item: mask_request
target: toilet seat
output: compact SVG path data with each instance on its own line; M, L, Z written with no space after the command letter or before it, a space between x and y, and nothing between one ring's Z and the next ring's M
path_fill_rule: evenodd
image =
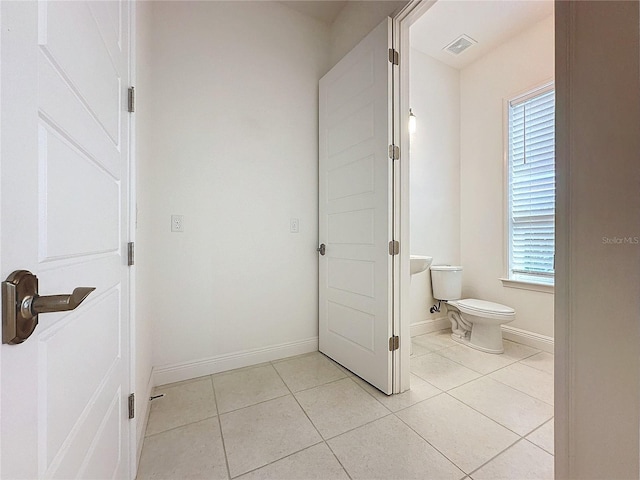
M515 317L515 310L507 306L492 302L471 298L447 302L451 305L457 308L463 313L480 317L499 320L502 319L507 320Z

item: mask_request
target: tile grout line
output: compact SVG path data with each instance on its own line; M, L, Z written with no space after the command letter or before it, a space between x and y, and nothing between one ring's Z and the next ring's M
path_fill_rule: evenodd
M536 367L522 362L532 357L528 357L523 359L518 362L519 363L523 366L536 371L537 372L541 372L552 377L554 377L554 373L553 372L549 372L541 368ZM554 362L555 364L555 360L554 358Z
M414 406L418 405L434 398L444 393L446 393L446 391L440 389L430 384L429 384L438 390L438 393L424 399L418 401L408 406L404 407L392 412L392 413L396 414L404 411ZM424 379L425 383L428 383Z
M537 352L533 354L511 363L491 372L483 374L477 371L481 376L472 380L463 383L447 390L441 392L446 394L451 398L461 403L491 421L513 433L521 439L524 439L533 444L533 442L529 441L526 437L553 419L553 416L534 428L534 429L524 435L522 435L500 422L494 419L458 398L454 396L450 393L451 391L486 377L518 392L536 401L538 401L548 406L554 407L546 402L527 393L490 376L493 373L513 365L516 363L520 363L526 359L539 354L541 352ZM470 368L462 364L446 357L439 355L442 357L452 361L466 368ZM435 397L431 397L414 404L416 405ZM428 381L415 373L411 372L426 382ZM536 445L544 451L548 453L546 449ZM394 412L397 413L405 409ZM512 445L519 442L519 440ZM437 353L436 351L431 353ZM543 370L535 369L539 371ZM526 366L526 364L521 364ZM532 368L536 367L529 367Z
M555 408L554 404L550 403L545 400L535 397L529 393L522 390L506 383L505 382L500 380L501 379L491 377L491 379L509 387L520 392L525 394L542 402ZM533 369L535 370L546 374L546 372L542 372L541 370ZM492 374L496 372L490 372L492 373L485 375L487 376ZM528 366L524 364L523 364L521 365ZM532 368L534 367L530 367L528 368Z
M549 455L551 455L555 460L555 456L554 454L549 452L544 448L541 446L536 444L532 441L526 437L523 437L522 441L523 440L528 443L532 446L541 450Z
M390 412L386 414L381 417L376 418L356 427L354 427L341 433L337 434L326 439L325 441L329 442L327 441L333 440L339 437L348 433L350 433L358 429L369 425L379 420L381 420L388 417L392 415L394 415L394 413L389 411Z
M519 438L485 462L475 469L467 473L461 466L456 463L443 452L440 450L425 438L410 425L402 420L402 418L396 417L401 421L421 438L437 451L455 466L465 474L465 478L467 476L471 477L472 473L474 473L492 461L500 455L508 450L521 441L526 439L518 435ZM447 394L447 392L443 392L443 394Z
M546 405L552 405L521 390L490 376L496 372L505 369L518 363L535 371L550 375L547 371L526 364L521 362L543 352L539 351L487 373L483 373L472 370L481 376L446 390L442 390L416 373L410 373L438 390L437 394L395 411L388 407L363 385L358 382L358 377L351 375L320 352L311 352L289 358L266 362L258 365L243 367L234 371L263 367L267 365L271 366L285 387L288 393L232 410L223 414L232 413L264 403L291 395L306 417L319 435L319 441L266 464L232 477L221 422L221 413L218 407L217 397L214 382L214 374L161 386L167 389L198 381L205 381L204 377L208 376L212 386L214 403L217 414L149 435L144 435L144 442L148 438L163 434L171 431L218 417L218 422L228 478L236 478L268 466L324 443L330 451L347 476L352 478L329 444L332 440L369 425L392 415L463 473L463 477L469 477L524 440L527 444L539 449L553 457L553 453L525 437L539 430L548 423L553 421L553 417L546 420L528 433L521 435L461 400L453 396L450 392L458 388L486 377ZM496 424L511 432L518 437L515 441L475 469L467 473L447 456L432 444L412 427L398 416L399 413L419 404L437 397L444 393L449 398L461 403ZM325 439L298 400L296 394L306 392L342 381L345 377L349 379L387 411L388 413L363 424ZM344 376L340 378L306 388L294 393L275 366L291 359L311 356L318 353L325 358ZM456 345L429 352L423 355L434 353L441 357L465 368L470 368L439 353ZM235 371L221 372L222 375Z
M255 366L251 366L243 367L225 372L209 375L212 378L219 375L224 376L246 370L250 370L254 368L263 368L267 366L271 366L282 382L284 387L287 388L287 393L280 394L274 397L236 408L228 411L222 412L218 411L218 414L224 414L236 412L243 409L258 405L280 398L284 397L290 394L295 395L284 380L275 366L276 363L283 363L288 361L289 359L285 358L274 361L264 362ZM301 358L313 355L313 353L318 353L317 351L305 354L298 355L289 358L292 359ZM336 379L317 386L327 385L343 379L347 377ZM300 391L300 392L316 388L315 386Z
M547 453L545 450L529 442L523 437L518 440L504 449L484 463L469 473L467 474L470 476L476 473L494 460L501 455L505 453L516 445L524 441L530 443L534 446Z
M528 438L528 436L541 429L550 422L554 422L555 414L552 418L545 422L541 425L527 434L524 438L548 453L555 457L555 450L554 448L554 452L550 452L545 448L540 445L537 444ZM554 431L555 429L555 423L554 425Z
M458 385L447 390L442 390L442 393L446 393L450 397L460 402L495 423L512 432L521 438L525 438L525 437L545 424L551 419L546 420L531 431L524 435L521 435L510 428L485 414L462 400L457 398L448 392L486 377L516 391L553 408L553 406L544 401L505 383L501 382L497 379L489 376L493 373L506 368L520 362L525 359L538 354L540 351L529 356L493 371L485 374L475 371L477 373L481 375L481 376ZM428 381L415 373L411 372L412 373L428 383ZM466 368L469 368L451 359L448 359ZM421 403L430 399L426 399L417 403ZM448 358L441 355L440 356L444 358Z
M300 403L296 397L295 393L291 392L296 401L313 426L317 431L321 438L326 442L333 439L345 434L353 431L370 424L378 420L388 417L389 415L393 415L392 411L384 405L376 398L359 385L352 377L347 377L336 380L317 386L321 387L342 381L348 379L367 394L370 396L389 413L380 417L374 419L345 431L331 437L326 438L322 435L313 422L302 405ZM312 387L307 389L296 393L306 392L312 390L317 387Z
M217 397L214 383L213 379L213 375L209 376L213 392L214 402L216 409L220 434L223 450L228 477L230 480L232 477L230 472L230 468L227 454L225 441L222 427L221 422L221 414L218 408Z
M394 413L392 410L382 403L379 399L375 397L373 393L370 392L358 382L352 378L350 377L351 381L367 394L382 406L388 410L391 412L389 413ZM361 379L360 378L361 381L366 382L365 380ZM374 388L376 387L371 386Z
M462 386L477 380L485 376L485 375L480 374L480 377L477 377L470 380L465 381L462 383L448 389L443 389L437 386L426 379L422 377L418 374L414 372L410 372L414 375L415 375L422 380L427 383L428 383L433 386L439 390L443 393L445 393L448 391Z
M262 465L240 474L235 477L228 477L231 479L238 478L261 469L272 465L280 461L288 458L322 444L325 443L323 440L321 440L300 450L294 452L281 457Z
M299 402L295 395L288 385L284 380L280 374L274 366L274 369L276 372L281 381L282 381L289 392L289 393L296 402L304 414L305 416L314 428L318 434L321 439L324 440L324 438L315 425L308 415L307 413Z
M535 432L539 430L545 425L551 421L554 420L555 416L555 415L553 416L542 424L527 434L528 435Z
M269 365L276 374L288 392L269 399L264 400L226 412L222 413L218 410L217 399L215 392L214 375L210 375L211 380L214 392L214 398L216 402L216 408L218 411L218 415L225 456L229 478L232 479L260 469L278 461L296 454L321 443L323 443L322 435L318 434L320 438L320 441L302 449L291 453L285 456L272 461L240 474L235 477L231 476L226 450L226 446L224 440L224 436L222 429L220 416L223 414L234 413L278 399L284 398L291 395L297 403L297 400L280 374L271 361L259 365L258 369ZM250 369L253 367L242 367L244 368L235 370L240 370ZM315 430L315 425L311 422L310 422L314 428ZM305 414L304 409L301 408Z
M318 351L296 356L290 358L294 359L299 358L309 357L316 353L320 355L325 359L329 361L332 367L339 371L344 376L336 379L327 381L327 382L316 385L293 392L289 386L280 374L280 373L276 367L276 363L284 363L288 361L287 359L279 360L275 362L271 362L274 369L287 388L289 389L290 393L294 395L298 393L304 392L315 388L327 385L337 382L346 378L351 378L352 375L350 375L338 368L337 364L334 365L335 362L320 352Z
M293 392L294 391L290 390L291 394L295 395L296 394L300 393L307 392L316 388L323 387L352 377L345 376L340 378L329 381L325 383L319 384L318 385ZM288 386L287 384L287 388L289 388Z
M448 461L457 468L464 474L463 478L469 474L463 469L443 452L434 445L400 417L396 413L392 413L400 422L406 426L412 431L420 438L428 444L432 448L441 455ZM431 398L435 398L447 392L443 392Z
M537 371L540 372L544 373L548 375L554 376L554 373L551 373L541 368L536 367L528 364L521 361L517 362L520 363L524 366L528 367Z
M461 400L455 397L447 392L443 392L447 395L453 400L461 403L468 408L479 414L490 421L505 429L519 437L519 439L523 439L527 435L548 421L549 419L543 421L543 423L530 432L524 435L522 435L496 420L490 417L486 414L477 409Z
M389 410L391 414L396 414L414 406L424 402L433 398L443 393L446 393L446 391L442 390L421 377L417 377L421 380L438 391L437 393L429 397L425 398L407 406L400 408L396 410L393 410L382 403L374 394L370 392L356 381L352 377L352 381L384 407ZM410 390L408 390L402 393L404 394ZM366 382L365 380L361 379L361 381ZM372 384L371 388L375 388ZM416 374L410 373L414 375Z
M444 393L454 400L459 402L493 422L524 439L528 435L536 430L548 422L553 416L544 420L541 424L538 425L530 431L523 435L515 431L506 425L495 419L490 417L485 413L477 409L473 406L458 398L449 393L452 390L459 387L455 387L455 388L445 392ZM531 399L538 400L526 394L522 392L519 392L529 396Z
M239 373L245 371L253 370L254 369L263 368L271 365L270 361L263 362L253 365L249 365L232 369L209 374L204 376L217 377L222 377Z
M349 479L349 480L353 480L352 476L350 474L337 456L335 452L331 447L325 439L324 442L327 447L330 451Z
M289 395L289 393L282 393L284 394L279 394L276 396L272 398L267 399L258 401L258 402L236 408L232 410L222 412L218 412L219 415L223 414L227 414L239 412L239 411L269 402L273 400L274 400L285 397Z
M147 435L145 435L145 439L153 437L160 435L185 427L206 421L218 416L217 414L211 416L205 417L198 420L189 422L173 427L169 428L165 430Z
M445 359L455 363L473 372L484 376L506 368L520 362L525 359L530 357L528 356L521 359L513 359L513 357L506 357L513 361L507 364L497 368L487 373L480 372L464 364L459 361L452 358L446 357L445 355L439 354L437 350L436 352L430 352L436 354ZM447 348L453 348L452 346ZM441 351L445 349L439 350Z
M543 423L525 435L521 435L481 412L450 394L449 391L453 390L462 386L486 377L498 382L535 400L537 400L549 406L549 404L529 394L502 382L489 376L493 373L513 365L527 359L540 353L539 351L533 354L522 358L491 372L485 374L478 372L481 376L479 377L451 388L447 390L443 390L442 393L459 402L493 422L500 426L517 435L518 439L477 468L468 473L464 470L447 456L433 445L425 438L399 417L396 414L404 409L394 412L394 415L424 440L454 465L471 478L472 474L476 472L492 461L500 455L501 455L522 441L524 441L538 448L548 454L550 453L545 449L535 444L525 436L528 435L541 428L549 422L553 420L553 417L544 421ZM470 368L462 364L439 354L440 356L466 368ZM425 402L438 396L437 395L421 401L413 405ZM411 373L417 376L426 382L429 383L429 382L412 371ZM535 369L542 372L544 370ZM429 353L437 353L437 351ZM440 349L439 352L445 349ZM529 366L523 363L522 365ZM536 367L529 367L534 369Z
M277 369L273 367L276 372L281 380L289 391L291 395L298 405L310 423L318 434L321 440L322 441L318 443L324 443L331 452L336 460L350 480L352 480L351 476L345 467L342 463L338 458L333 450L329 445L327 441L310 418L306 411L299 402L297 398L288 385L284 380ZM333 381L329 383L334 383Z
M521 362L520 360L485 374L478 372L448 358L441 355L441 357L451 361L480 375L480 377L477 377L445 390L441 389L434 385L437 388L445 392L461 387L484 377L488 377L493 380L498 382L517 391L553 407L553 405L543 400L506 383L496 378L490 377L492 374ZM431 384L428 380L422 377L417 373L411 371L411 374L415 375L424 381ZM531 367L529 367L539 372L548 373ZM521 365L527 366L525 363Z
M349 433L360 428L368 425L382 419L394 414L390 409L385 406L374 397L357 383L352 377L346 377L359 388L365 391L369 395L388 412L388 413L380 417L371 420L363 424L349 429L345 431L327 438L320 434L323 439L327 442L347 433ZM301 407L304 412L304 409L301 405Z
M251 470L249 471L254 471L259 469L300 452L317 445L321 443L326 443L323 437L317 429L315 425L308 416L306 412L299 403L294 393L282 377L273 362L267 362L255 367L258 368L263 367L268 365L272 367L287 390L289 392L270 399L268 399L245 406L226 412L221 412L218 407L217 402L217 397L215 394L215 385L214 388L214 398L216 402L216 408L220 425L221 434L223 438L223 447L225 451L225 458L229 475L229 478L236 478L231 476L226 453L226 447L224 443L224 436L222 433L221 421L220 417L222 414L235 413L248 408L291 395L303 412L311 424L319 435L320 441L302 449ZM314 388L321 387L347 379L352 379L348 376L334 365L333 366L344 376L340 378L299 391L298 393L310 390ZM336 459L347 475L351 478L349 474L336 456ZM294 357L293 358L309 356L314 352ZM250 366L235 370L244 370L250 369L254 368ZM213 383L215 374L209 376L213 385ZM278 363L282 363L288 360L284 359L277 362ZM244 475L250 472L244 472L239 475ZM327 445L327 446L334 455L333 450Z

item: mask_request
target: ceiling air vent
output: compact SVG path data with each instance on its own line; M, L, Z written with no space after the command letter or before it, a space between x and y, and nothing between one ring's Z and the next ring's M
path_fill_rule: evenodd
M471 46L477 43L475 40L468 36L463 34L451 43L444 47L444 50L453 55L458 55Z

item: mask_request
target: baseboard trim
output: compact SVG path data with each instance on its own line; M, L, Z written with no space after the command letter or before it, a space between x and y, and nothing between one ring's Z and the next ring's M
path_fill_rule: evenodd
M318 350L318 336L303 340L238 352L177 364L154 367L153 372L154 385L163 385L180 381L187 380L217 373L301 354L313 352Z
M410 325L410 333L411 337L431 333L449 328L451 327L451 323L447 317L439 317L441 318L430 319L416 323Z
M554 339L551 337L502 324L503 338L550 353L554 353ZM432 319L412 324L410 327L411 337L434 332L450 328L451 324L447 317Z
M554 353L554 339L551 337L505 325L502 324L503 338L541 350L550 353Z

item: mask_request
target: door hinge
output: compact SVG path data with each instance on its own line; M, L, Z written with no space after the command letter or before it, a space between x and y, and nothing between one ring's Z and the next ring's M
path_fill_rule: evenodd
M399 241L393 240L389 242L389 255L398 255L399 253Z
M393 336L389 338L389 351L394 351L399 349L399 336Z
M132 113L135 112L135 91L134 87L129 87L128 90L128 112Z
M400 151L399 146L397 146L393 144L389 145L389 158L393 160L399 160L400 158Z
M127 265L129 266L133 266L135 262L134 256L135 256L135 250L134 242L129 242L127 246L127 255L128 261Z
M128 396L128 418L132 420L135 416L135 394L133 393Z
M394 65L399 65L399 54L397 50L390 48L389 51L389 62L393 64Z

